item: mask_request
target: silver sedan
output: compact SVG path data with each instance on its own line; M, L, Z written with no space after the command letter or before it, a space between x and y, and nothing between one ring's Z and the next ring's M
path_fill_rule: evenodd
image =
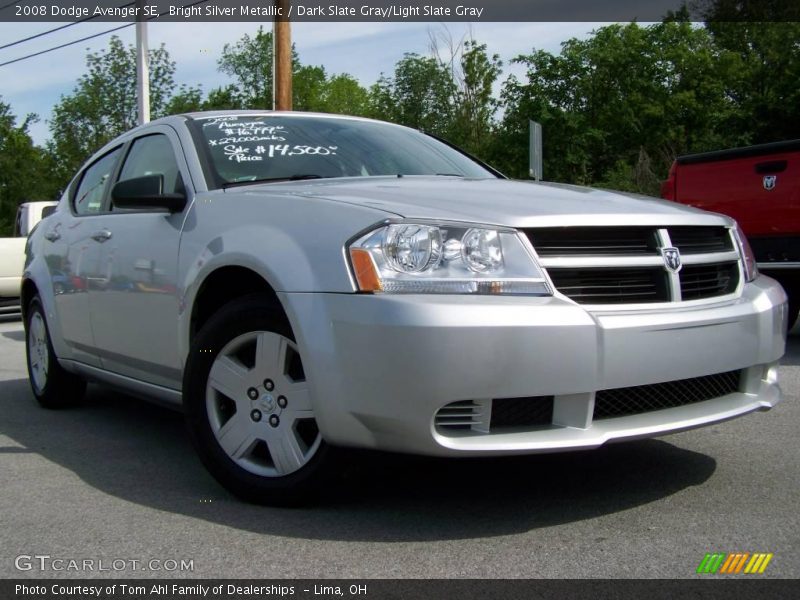
M210 472L233 493L251 501L279 503L306 501L336 468L341 446L448 456L531 453L595 448L608 442L659 435L710 424L774 406L781 398L775 375L785 346L786 297L779 284L759 274L745 238L731 219L652 199L557 184L512 181L462 151L418 131L371 120L311 114L240 111L172 116L135 129L103 147L77 174L54 212L30 235L22 291L31 387L43 407L61 407L79 401L89 380L183 409L198 453Z

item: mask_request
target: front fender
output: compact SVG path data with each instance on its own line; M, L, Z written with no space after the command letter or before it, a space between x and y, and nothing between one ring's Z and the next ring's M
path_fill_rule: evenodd
M388 216L382 210L344 205L323 200L260 194L230 194L212 192L198 197L187 216L181 241L178 268L182 284L179 311L179 356L188 356L191 333L191 315L198 293L207 277L220 268L234 266L246 268L260 275L277 293L288 292L294 293L315 292L354 293L355 289L345 256L345 244L353 235Z

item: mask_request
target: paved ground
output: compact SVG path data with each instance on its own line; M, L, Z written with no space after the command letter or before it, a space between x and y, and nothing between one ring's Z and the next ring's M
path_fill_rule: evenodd
M690 577L706 551L762 551L776 554L766 573L774 577L800 577L800 446L797 433L800 422L800 333L794 332L780 375L787 398L776 409L703 430L581 453L508 459L446 461L371 454L356 455L347 473L319 506L305 509L274 509L246 505L230 497L206 473L192 452L179 415L92 386L86 406L66 411L46 411L36 407L25 377L22 328L18 321L0 322L0 577L87 576L93 573L16 571L16 556L43 554L55 558L103 561L105 568L114 568L112 561L193 560L194 570L183 577L472 577ZM118 576L175 575L167 572L131 571L126 567Z

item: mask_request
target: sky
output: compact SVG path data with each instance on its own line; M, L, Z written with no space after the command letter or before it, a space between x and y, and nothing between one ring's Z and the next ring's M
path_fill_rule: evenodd
M562 42L573 37L584 38L601 23L407 23L366 22L362 23L293 23L292 40L303 64L323 65L329 74L348 72L366 86L372 85L382 73L391 74L395 64L406 51L429 55L431 35L448 36L457 42L467 35L487 45L490 52L499 54L504 63L503 80L510 74L524 75L524 69L509 63L513 57L530 52L534 48L557 53ZM20 120L29 113L37 113L41 120L30 127L31 136L38 145L49 139L48 123L52 108L62 96L71 93L78 79L85 71L86 52L106 49L110 35L105 35L53 52L0 67L0 97ZM217 70L217 61L226 43L233 44L245 34L254 35L259 23L178 23L150 23L148 32L150 48L164 44L176 65L175 84L201 85L205 92L231 81ZM57 32L7 48L0 49L0 63L110 29L118 24L111 23L81 23ZM60 26L64 23L0 23L0 46ZM115 33L127 44L135 44L135 26ZM271 29L271 22L265 22L263 27Z

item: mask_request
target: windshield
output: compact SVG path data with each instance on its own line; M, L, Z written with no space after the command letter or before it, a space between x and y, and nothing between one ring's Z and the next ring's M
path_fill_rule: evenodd
M445 144L414 130L383 123L340 118L258 115L248 114L196 118L218 180L224 185L255 181L389 175L451 175L482 178L495 178L494 174L471 159Z

